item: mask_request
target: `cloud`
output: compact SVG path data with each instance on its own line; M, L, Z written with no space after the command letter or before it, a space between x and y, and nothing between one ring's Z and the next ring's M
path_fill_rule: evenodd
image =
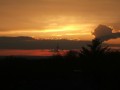
M106 41L112 39L120 38L120 32L113 33L113 31L112 33L113 29L105 25L100 25L94 30L93 34L95 37L96 38L101 39L99 40Z
M59 44L60 49L65 49L69 50L74 49L79 49L83 46L85 46L91 43L91 41L86 41L82 40L84 41L69 40L43 40L45 39L41 40L37 40L31 37L23 36L19 36L21 37L0 37L0 50L6 49L7 50L15 49L16 51L16 49L19 50L31 50L46 49L55 49L58 44ZM120 47L120 44L110 44L111 47Z
M21 36L23 37L0 37L0 49L21 49L26 50L31 49L29 50L40 49L55 49L58 43L60 47L60 49L80 49L81 46L85 46L86 44L90 44L90 41L82 41L68 40L37 40L33 38L29 37Z

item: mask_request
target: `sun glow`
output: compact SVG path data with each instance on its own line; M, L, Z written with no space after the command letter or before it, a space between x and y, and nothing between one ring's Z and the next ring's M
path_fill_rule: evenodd
M68 26L63 26L56 28L43 30L38 32L45 32L43 33L53 32L51 33L58 32L69 32L78 30L82 27L81 26L75 25L66 25Z
M82 25L74 24L68 24L70 25L65 25L61 26L57 27L59 26L51 27L53 28L47 27L46 29L40 30L18 30L6 32L2 32L1 35L4 34L2 35L6 34L8 36L14 36L12 35L16 36L20 36L22 35L34 37L38 39L40 38L47 39L56 39L54 38L63 39L72 39L85 38L86 36L89 37L91 36L91 31L89 27L91 26L89 25L84 24L86 25L84 25L80 24Z
M87 39L91 39L92 38L91 31L93 28L93 24L83 23L84 22L82 18L79 20L80 19L74 16L56 16L52 15L54 16L43 16L42 19L39 17L35 17L31 18L32 22L33 22L31 26L29 26L31 27L26 29L10 30L6 32L0 32L0 35L5 36L28 36L33 37L39 39L39 38L42 39L57 39L55 38L60 39L81 39L83 38L87 40ZM88 38L89 37L91 38Z

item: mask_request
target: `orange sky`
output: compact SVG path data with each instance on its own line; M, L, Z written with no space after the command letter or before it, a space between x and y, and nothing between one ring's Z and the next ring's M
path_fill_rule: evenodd
M51 56L56 54L56 53L46 49L47 50L43 49L45 50L0 50L1 52L0 51L0 56ZM64 55L66 54L67 50L63 50L65 51L60 51L59 54Z
M113 27L117 30L120 30L120 11L119 13L120 5L120 1L118 0L69 0L0 0L0 36L30 36L35 38L64 39L73 39L86 40L90 40L94 38L91 34L92 31L100 24L104 24L109 25ZM117 40L113 40L114 43L120 43L120 39L115 39ZM113 41L109 41L110 43Z

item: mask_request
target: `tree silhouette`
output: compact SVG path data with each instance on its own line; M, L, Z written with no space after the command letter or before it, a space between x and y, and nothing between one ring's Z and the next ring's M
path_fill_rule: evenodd
M87 45L87 47L82 47L80 53L80 66L83 72L84 71L96 71L105 70L106 66L108 63L109 62L108 59L106 59L107 54L109 54L111 49L107 46L105 46L104 47L103 42L102 42L98 39L96 38L92 40L91 44Z
M102 55L108 52L110 52L110 48L107 46L103 46L102 44L103 42L96 38L94 39L93 39L91 44L87 45L89 47L82 47L81 49L81 53L79 54L84 55L86 56L87 55L100 55L101 54Z

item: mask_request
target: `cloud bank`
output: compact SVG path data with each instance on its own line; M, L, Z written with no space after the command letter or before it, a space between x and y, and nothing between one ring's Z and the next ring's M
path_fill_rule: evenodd
M0 50L35 50L42 49L40 50L45 49L56 49L57 45L59 45L59 48L64 50L79 49L83 46L85 46L91 43L91 41L86 41L82 40L84 41L69 40L63 40L65 39L61 40L44 40L46 39L41 40L37 40L31 37L21 36L19 37L0 37ZM110 46L115 47L120 47L120 44L110 44ZM111 36L111 35L109 36L110 38ZM104 35L103 39L105 37ZM107 38L108 39L108 35ZM116 35L115 36L116 38Z
M37 40L33 38L29 37L25 37L21 36L23 37L0 37L0 49L20 49L27 50L42 49L56 49L57 45L59 44L60 49L70 49L68 50L73 49L80 49L81 46L85 46L85 45L90 43L90 41L83 41L67 40Z

